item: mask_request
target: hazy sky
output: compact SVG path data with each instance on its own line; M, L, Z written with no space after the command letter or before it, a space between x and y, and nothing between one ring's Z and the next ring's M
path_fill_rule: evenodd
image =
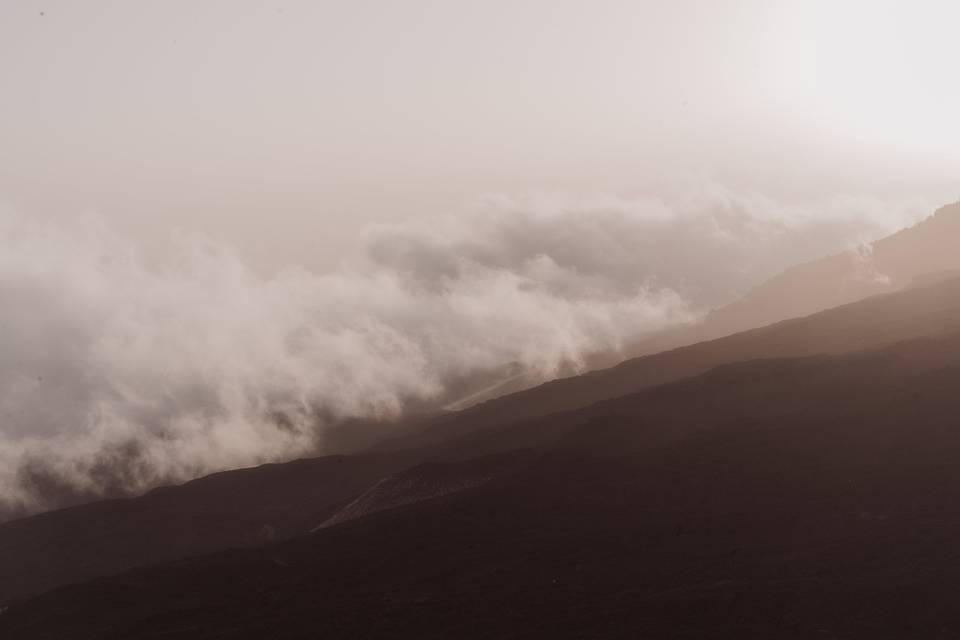
M33 217L96 213L148 239L176 229L197 230L238 243L259 265L301 263L323 270L339 259L364 224L454 211L488 194L559 193L628 196L707 179L792 200L844 195L892 195L940 200L955 197L960 166L960 86L956 81L960 6L953 2L697 0L330 1L176 0L4 0L0 7L0 204Z
M651 331L694 319L793 264L854 247L909 225L960 195L960 85L956 80L960 5L948 2L519 0L180 1L0 0L0 510L56 506L42 490L62 482L93 496L117 478L130 492L215 471L329 450L328 425L342 418L394 417L410 407L442 405L460 393L520 372L537 381L584 369L596 353L625 355L624 345Z

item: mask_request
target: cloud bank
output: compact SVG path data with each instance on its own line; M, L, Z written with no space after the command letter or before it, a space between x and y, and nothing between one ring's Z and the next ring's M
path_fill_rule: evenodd
M144 261L127 240L94 223L53 228L10 216L0 219L0 513L55 507L64 487L86 497L119 490L131 492L216 471L323 451L327 426L348 418L396 418L408 405L443 401L452 382L495 371L509 364L543 380L584 366L591 353L616 352L642 333L689 320L793 263L859 244L911 223L928 210L922 203L883 204L866 198L844 198L808 205L791 205L710 185L678 198L562 197L489 198L457 216L368 227L356 252L337 271L323 275L292 268L270 276L254 273L232 249L198 238L180 238L161 261Z

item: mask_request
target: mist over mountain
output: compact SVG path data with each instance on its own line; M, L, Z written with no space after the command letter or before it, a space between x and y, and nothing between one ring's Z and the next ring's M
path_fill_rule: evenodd
M317 528L470 489L522 467L529 454L604 416L621 416L620 406L643 410L655 393L639 404L632 397L647 390L705 375L734 363L767 359L806 359L815 364L828 357L889 350L895 345L930 340L931 349L912 348L923 368L937 367L954 356L937 346L960 330L960 280L956 276L723 338L627 361L609 369L562 379L410 426L372 450L348 456L329 456L215 474L180 486L158 489L138 498L107 501L42 514L0 525L0 565L7 569L7 581L0 581L0 602L80 580L111 574L128 568L230 548L258 546L304 535ZM753 389L767 380L736 377L746 385L730 395L733 403L763 394ZM646 431L646 439L673 432L674 420L665 420ZM586 429L578 446L591 452L604 436L601 428L595 439ZM786 411L789 398L781 398L769 409ZM897 366L902 374L913 365L908 359ZM622 447L633 446L628 438Z
M957 382L960 369L960 279L953 278L634 362L633 371L688 366L699 357L724 363L703 373L645 387L640 376L632 393L537 419L477 427L418 455L460 452L450 461L419 463L411 452L303 461L220 475L139 498L94 504L0 525L0 558L23 582L41 587L220 544L234 547L213 554L150 566L16 600L8 583L0 630L10 637L143 637L179 633L192 637L325 636L581 637L600 628L604 636L683 638L726 633L801 638L824 634L855 638L949 637L960 627L949 587L960 583L953 557L957 522ZM749 360L752 350L788 345L835 354ZM49 573L48 554L65 555L56 565L64 574ZM566 383L591 386L591 373Z
M716 307L693 323L665 330L632 346L635 353L650 353L714 338L863 299L869 296L951 276L960 268L956 240L960 235L960 202L940 208L917 224L874 242L867 242L832 255L794 265L749 290L746 294L727 304Z
M851 302L874 294L891 291L908 286L923 278L951 277L960 267L956 241L960 236L960 202L939 208L931 217L888 237L824 259L794 266L752 290L748 295L714 312L704 324L703 331L715 334L730 333L747 328L805 314Z
M483 0L219 0L156 2L1 0L0 25L0 640L635 639L890 640L959 639L960 431L960 84L955 82L960 4L936 0Z
M0 229L0 327L0 501L7 513L21 513L106 494L124 494L221 470L331 450L328 427L353 419L392 420L408 412L435 409L496 380L506 366L528 385L587 369L594 355L614 361L630 343L658 329L693 321L707 309L795 261L854 246L923 216L918 202L887 205L868 198L845 198L802 207L708 185L681 198L491 199L466 216L369 227L356 254L337 271L322 275L292 268L269 277L253 270L230 248L196 237L184 237L164 260L145 260L123 236L102 225L44 226L8 216Z

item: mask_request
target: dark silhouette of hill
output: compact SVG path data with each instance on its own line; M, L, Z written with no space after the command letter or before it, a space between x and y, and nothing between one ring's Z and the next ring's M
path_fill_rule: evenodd
M332 515L375 482L414 463L416 458L407 454L394 454L308 459L215 474L179 486L159 488L141 497L103 501L46 513L0 525L0 603L16 595L38 592L58 585L114 573L142 564L159 562L234 547L255 546L292 537L303 532Z
M630 393L643 388L699 374L723 363L760 358L831 354L867 349L918 336L930 335L960 327L960 278L932 279L929 286L916 286L820 312L808 317L794 319L716 339L625 361L613 367L573 377L558 379L524 391L494 399L460 412L426 421L422 427L377 447L381 450L414 448L449 440L454 437L490 427L504 427L541 416L567 411Z
M217 474L182 486L157 490L141 498L107 501L48 513L0 525L0 602L73 582L114 573L140 565L168 561L223 549L253 546L301 535L330 519L348 519L342 509L352 502L361 515L383 509L370 505L394 505L410 498L397 492L396 487L419 486L416 502L448 494L458 481L423 475L428 465L403 478L404 470L423 462L456 461L539 447L585 419L578 411L593 411L595 403L613 400L647 388L701 374L726 363L763 358L835 354L878 348L911 338L944 335L960 329L960 280L948 280L870 299L803 318L709 342L629 361L614 368L554 382L431 421L426 428L391 443L381 451L355 456L337 456ZM462 480L463 487L487 483L487 472ZM372 491L378 483L402 473ZM364 504L362 495L376 499Z
M630 357L653 354L734 334L858 301L875 295L897 291L917 283L930 283L936 279L960 277L960 202L939 208L933 215L914 226L867 245L794 266L755 287L740 298L710 312L702 321L661 331L638 340L625 350ZM496 398L531 386L529 377L504 378L502 388L494 386L457 404L457 408L467 408L470 402ZM591 369L607 368L616 364L612 354L595 354L591 360Z
M537 445L514 452L502 467L487 460L482 482L463 482L459 489L408 501L393 493L393 508L375 510L279 544L182 560L60 589L10 606L0 617L0 636L7 638L359 638L583 638L950 638L960 636L960 612L954 604L960 577L955 541L960 533L960 433L960 334L955 330L851 353L739 362L528 425L541 433ZM455 483L478 476L477 461L464 461L425 471L427 477Z
M522 457L517 454L485 457L454 463L423 462L396 474L388 476L377 482L354 500L312 529L312 531L368 516L374 513L444 496L482 485L514 469Z
M635 346L627 352L637 355L657 353L811 313L877 293L895 291L914 282L924 284L960 276L960 253L953 249L960 230L960 203L939 209L929 220L873 244L870 255L849 252L793 268L761 285L740 300L714 312L704 323L668 331ZM533 377L511 364L498 371L464 379L446 381L449 393L439 402L451 410L445 414L435 402L407 407L407 416L398 422L356 419L341 422L333 418L325 431L324 452L347 454L375 447L385 450L418 446L447 435L450 421L457 423L457 430L468 431L474 425L496 424L564 410L638 389L631 367L606 369L593 380L577 377L575 381L531 389ZM103 488L96 494L58 479L38 464L21 471L46 504L65 507L87 503L97 499L129 497L125 474L106 465L97 471ZM613 354L594 354L588 362L593 370L614 366ZM0 523L28 514L23 510L0 510ZM655 384L673 379L672 375L656 376L639 384ZM758 355L801 355L807 352L787 350ZM678 375L693 375L698 369L692 366ZM463 413L478 403L484 407ZM402 434L396 442L381 444ZM423 443L410 433L423 435Z

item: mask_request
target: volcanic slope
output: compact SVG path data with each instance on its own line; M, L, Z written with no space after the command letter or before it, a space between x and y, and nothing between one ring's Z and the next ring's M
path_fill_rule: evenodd
M7 638L216 638L494 637L809 638L960 637L960 612L955 605L960 573L955 541L960 533L960 393L960 332L954 331L851 353L736 363L535 423L544 433L538 445L514 452L512 462L455 492L395 504L279 544L194 558L63 588L12 605L0 618L0 636ZM450 463L441 475L450 479L461 464L466 478L477 478L477 462Z
M836 354L881 347L912 338L946 335L960 329L960 280L948 280L876 297L811 316L709 342L629 361L614 368L554 382L431 421L424 429L393 442L382 450L355 456L335 456L223 473L180 486L160 489L138 498L107 501L48 513L0 525L0 603L21 596L147 564L169 561L222 549L255 546L304 534L330 519L351 519L339 511L386 478L422 463L457 461L541 446L581 419L576 411L600 402L705 372L721 364L759 358ZM450 485L417 478L423 496L450 493ZM402 486L407 479L381 485L375 508L361 501L363 514L384 504L384 488ZM390 489L391 501L409 500ZM463 487L481 484L477 479L462 482Z

